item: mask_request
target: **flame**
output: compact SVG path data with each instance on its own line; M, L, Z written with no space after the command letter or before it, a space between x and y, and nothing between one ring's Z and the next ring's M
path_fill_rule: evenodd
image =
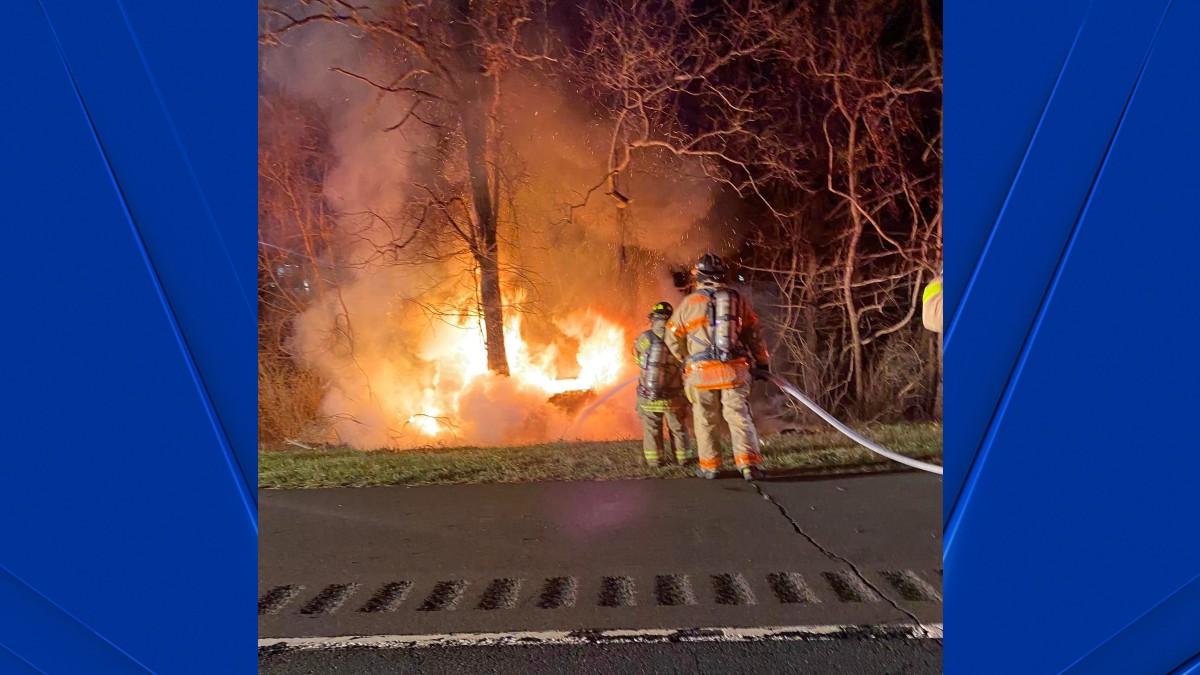
M389 378L394 384L390 405L405 431L430 439L449 439L459 436L459 430L471 421L464 407L469 392L497 384L498 376L488 371L485 331L477 312L463 312L456 322L434 321L418 351L432 368L432 376L420 382L397 377ZM629 354L630 334L626 328L596 310L584 309L550 321L562 334L578 342L572 377L563 377L559 367L565 362L562 344L533 347L523 338L521 330L524 318L520 313L506 311L504 337L512 387L516 393L546 405L551 396L565 392L606 389L629 376L633 367ZM519 291L505 294L505 308L519 306L524 297ZM471 306L468 297L459 307Z

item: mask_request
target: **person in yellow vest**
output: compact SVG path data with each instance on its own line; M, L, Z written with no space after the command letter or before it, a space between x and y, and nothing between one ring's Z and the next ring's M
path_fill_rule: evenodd
M663 422L669 428L676 463L685 464L695 457L685 423L689 406L684 394L680 364L670 353L664 342L666 324L673 312L673 307L667 301L655 304L648 317L652 327L636 337L633 348L633 356L640 370L637 389L637 411L643 428L643 456L649 467L660 467L670 459L664 451Z
M924 327L940 334L943 330L942 295L943 279L942 274L938 274L925 288L922 299L922 317Z
M696 283L695 290L685 298L667 323L666 343L672 354L684 364L684 389L693 406L693 419L699 454L698 477L714 479L722 461L716 444L717 426L723 416L729 427L734 459L745 480L762 478L760 444L750 411L751 367L769 371L767 348L759 328L759 320L748 301L735 290L726 285L727 266L719 256L709 253L700 258L692 271Z

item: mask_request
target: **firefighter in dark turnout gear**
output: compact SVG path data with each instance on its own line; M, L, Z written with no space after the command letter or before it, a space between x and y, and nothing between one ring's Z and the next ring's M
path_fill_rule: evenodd
M768 370L768 353L759 326L759 320L748 301L724 282L728 269L723 260L714 254L704 254L692 270L697 286L681 303L667 324L666 343L673 355L683 362L686 395L694 409L694 426L699 452L698 477L714 479L722 461L716 444L717 426L722 416L729 427L736 465L746 480L759 479L761 459L759 440L750 412L751 367Z
M671 458L664 448L663 423L669 428L676 462L683 464L695 457L685 423L689 413L689 407L683 389L681 368L679 363L671 354L664 341L667 322L673 312L672 305L661 301L653 307L649 315L651 327L636 338L633 349L634 360L640 369L637 391L637 411L643 427L643 453L648 466L660 467Z

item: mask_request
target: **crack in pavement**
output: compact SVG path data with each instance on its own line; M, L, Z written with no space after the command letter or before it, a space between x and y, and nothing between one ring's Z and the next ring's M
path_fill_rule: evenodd
M916 616L899 605L895 600L866 578L856 564L825 547L803 529L800 525L788 512L785 507L764 490L758 481L750 481L760 496L774 506L779 512L791 525L795 531L806 539L823 554L829 558L840 561L850 568L858 579L874 592L918 625L924 625Z

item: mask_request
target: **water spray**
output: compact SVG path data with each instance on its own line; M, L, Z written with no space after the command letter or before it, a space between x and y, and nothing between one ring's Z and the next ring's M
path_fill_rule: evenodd
M562 438L566 438L579 426L600 406L620 391L637 381L638 377L635 376L614 386L595 401L582 410L563 434Z

